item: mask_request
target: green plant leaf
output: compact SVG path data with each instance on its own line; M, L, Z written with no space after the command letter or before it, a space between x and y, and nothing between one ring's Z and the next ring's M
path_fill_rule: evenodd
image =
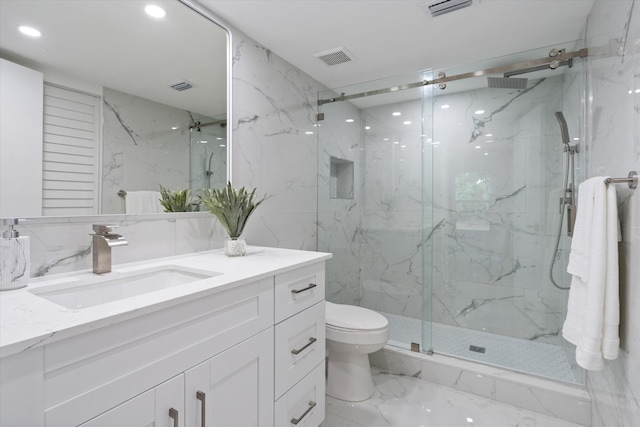
M191 196L191 192L187 189L183 190L169 190L160 185L160 192L161 196L160 203L166 212L190 212L194 210L195 199Z
M198 196L202 203L219 221L231 238L238 238L242 233L249 218L256 208L267 199L266 195L260 200L254 201L256 190L255 188L250 194L244 187L237 189L232 188L230 181L227 186L220 189L205 189L203 196Z

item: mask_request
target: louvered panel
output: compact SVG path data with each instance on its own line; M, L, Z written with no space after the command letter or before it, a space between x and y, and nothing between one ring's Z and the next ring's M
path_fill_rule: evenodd
M89 191L93 191L93 182L71 181L60 181L48 180L43 183L43 190L74 190Z
M48 144L57 144L64 145L77 146L89 148L94 148L95 141L92 139L80 138L61 135L49 134L44 134L45 150Z
M50 124L45 121L44 125L44 129L45 139L47 134L83 139L91 141L94 140L94 133L91 131L87 131L80 129L76 129L60 126Z
M52 143L48 143L46 147L48 153L68 154L80 156L84 156L93 158L94 154L94 149L80 146L68 145Z
M43 179L46 180L67 181L78 182L93 183L93 174L89 174L73 173L63 172L51 171L43 170Z
M83 199L43 199L43 208L68 208L66 209L74 208L92 208L93 204L93 200L91 199L81 200Z
M50 105L58 100L65 102L70 105L69 109L72 109L76 111L80 111L80 109L92 108L95 107L94 101L98 98L96 95L89 94L58 86L51 85L45 83L45 105Z
M93 168L94 161L93 156L85 156L73 154L61 153L57 153L43 152L43 158L44 162L61 163L73 165L79 164L80 165L88 165ZM50 171L54 169L49 168Z
M49 125L57 127L68 128L74 130L79 130L94 133L95 124L90 122L86 122L67 118L52 116L44 115L44 122L45 126Z
M94 113L93 109L87 112L80 112L57 107L51 106L44 106L44 114L51 117L60 117L93 124Z
M44 190L43 195L45 199L58 199L81 200L86 200L91 201L93 196L92 190L86 191L76 191L64 189L65 190Z
M43 171L54 172L66 172L78 174L93 175L93 165L74 164L53 162L49 162L45 161L43 164Z
M98 199L99 171L98 156L100 103L98 97L64 88L45 84L44 115L43 170L43 215L81 215L98 213Z

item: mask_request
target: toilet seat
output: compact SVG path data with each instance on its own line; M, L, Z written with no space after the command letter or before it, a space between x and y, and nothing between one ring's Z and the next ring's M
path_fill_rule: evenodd
M388 320L382 315L372 310L356 306L326 302L326 326L331 329L348 332L356 332L378 331L388 328Z

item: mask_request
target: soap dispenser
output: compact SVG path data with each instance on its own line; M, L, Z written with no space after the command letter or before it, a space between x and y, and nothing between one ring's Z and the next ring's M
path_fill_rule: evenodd
M28 283L30 275L30 241L28 236L19 236L19 231L14 229L14 226L19 224L19 219L9 219L8 224L9 228L5 231L0 239L0 291L5 290L10 290L25 287Z

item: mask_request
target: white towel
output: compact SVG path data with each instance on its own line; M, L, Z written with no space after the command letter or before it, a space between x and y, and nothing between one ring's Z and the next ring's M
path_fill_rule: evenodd
M618 228L616 190L614 185L607 186L604 182L606 177L594 177L582 183L579 188L578 210L567 271L572 275L566 319L563 326L563 337L576 346L576 362L584 368L591 370L602 370L604 366L604 359L612 360L618 358L619 344L619 286L618 263Z
M161 197L160 192L152 191L128 191L125 200L125 213L129 214L148 213L161 213L165 211L159 201Z

